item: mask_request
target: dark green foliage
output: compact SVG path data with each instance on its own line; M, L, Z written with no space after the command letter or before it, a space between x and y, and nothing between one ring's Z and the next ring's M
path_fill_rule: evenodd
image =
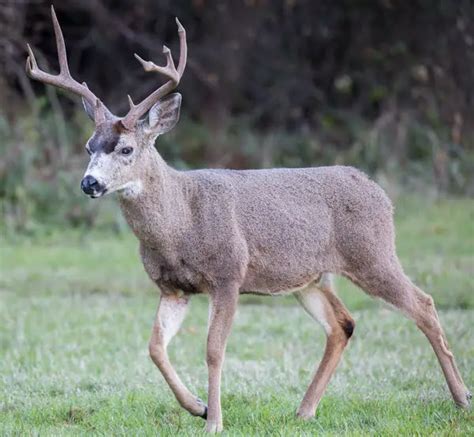
M438 193L474 194L474 28L474 10L470 0L364 1L245 1L227 2L200 0L190 2L142 0L132 2L104 0L82 1L65 0L53 2L65 34L73 76L85 81L119 115L127 110L126 93L139 100L162 80L143 71L133 57L133 52L162 63L161 44L165 41L177 55L177 35L173 17L178 15L188 31L189 63L179 90L184 94L183 119L174 133L161 139L158 146L165 158L180 169L209 166L240 168L280 166L301 166L343 163L356 165L380 179L426 190L428 186ZM96 220L90 204L80 197L78 185L86 161L83 146L93 127L83 114L79 99L31 81L24 76L25 46L27 40L35 48L40 64L55 70L57 62L47 0L31 2L3 2L0 8L0 194L3 216L9 226L25 229L42 220L82 225Z

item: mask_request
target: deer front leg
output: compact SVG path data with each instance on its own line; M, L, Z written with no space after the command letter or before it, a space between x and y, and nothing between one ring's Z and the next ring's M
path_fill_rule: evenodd
M167 350L168 344L178 331L185 317L189 301L189 297L185 296L180 297L174 294L162 294L156 316L149 345L149 350L151 358L161 372L164 378L173 392L180 405L193 415L206 418L207 408L202 401L192 394L184 385L169 361Z
M223 427L220 397L221 374L228 335L229 335L237 305L238 297L238 287L227 287L216 292L210 295L209 330L208 329L207 350L208 382L208 413L207 418L206 431L214 433L222 431Z

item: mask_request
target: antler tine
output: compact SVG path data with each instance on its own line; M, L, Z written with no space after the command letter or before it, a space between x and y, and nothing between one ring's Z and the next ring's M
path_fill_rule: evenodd
M178 67L179 78L183 75L186 66L187 58L187 54L186 33L185 29L182 25L177 17L176 16L175 20L178 27L178 33L180 41L180 57Z
M56 75L44 72L39 68L35 57L31 47L27 44L28 55L26 63L26 72L32 79L70 91L84 98L95 110L95 114L94 118L97 125L104 121L106 117L112 117L111 113L100 100L88 88L85 84L81 84L74 80L70 74L68 63L65 43L61 28L59 23L53 6L51 6L51 11L60 68L60 73Z
M135 58L141 63L143 67L146 72L156 72L162 74L166 76L171 80L175 82L179 82L179 74L175 66L174 62L172 58L170 49L164 45L163 48L163 54L165 54L167 61L166 67L158 66L152 62L143 60L138 54L134 54Z
M167 46L163 46L163 52L166 57L166 66L158 66L150 61L146 61L136 54L134 56L141 64L145 71L150 72L156 72L162 74L169 79L169 80L137 105L134 105L129 97L130 110L121 121L122 125L129 130L133 130L140 117L146 113L159 99L167 94L177 87L185 69L187 58L187 50L186 33L184 28L176 18L180 43L180 55L178 67L176 68L170 51Z
M32 50L29 44L27 44L28 58L27 56L26 62L26 66L25 66L27 74L32 77L32 72L33 70L38 68L37 65L36 59Z
M60 66L60 73L65 75L67 77L71 78L68 65L66 48L64 39L63 34L56 15L53 5L51 5L51 12L56 42L57 48L58 58Z

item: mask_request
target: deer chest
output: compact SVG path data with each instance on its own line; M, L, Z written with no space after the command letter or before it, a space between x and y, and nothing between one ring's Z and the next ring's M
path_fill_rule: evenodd
M141 258L145 269L150 278L158 285L163 292L176 292L180 290L187 294L205 293L208 289L208 282L202 272L192 264L191 260L186 258L186 256L178 256L177 254L162 250L141 246L140 249Z

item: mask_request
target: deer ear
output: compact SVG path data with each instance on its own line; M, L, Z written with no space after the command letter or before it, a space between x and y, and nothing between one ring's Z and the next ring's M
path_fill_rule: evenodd
M158 134L164 134L173 128L179 120L182 97L180 93L173 93L160 100L150 109L148 117L148 126L151 133Z
M94 121L95 113L94 107L86 100L83 98L82 97L82 101L84 109L87 114L92 121Z

